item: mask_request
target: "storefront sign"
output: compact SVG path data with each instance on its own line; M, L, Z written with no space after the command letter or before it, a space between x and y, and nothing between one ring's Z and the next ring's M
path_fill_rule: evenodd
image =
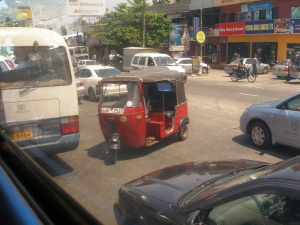
M205 42L206 40L206 36L204 32L202 31L198 31L196 35L196 38L197 42L201 44Z
M193 35L194 41L196 39L196 35L199 30L199 26L200 20L198 17L194 17L193 20Z
M253 11L262 10L272 9L273 7L272 1L268 1L266 2L262 2L247 4L241 6L241 11L244 12L249 12Z
M244 34L244 22L240 22L236 23L227 23L219 24L219 31L220 35L229 35Z
M274 33L274 21L272 20L266 20L262 21L249 21L245 22L245 34L261 34Z

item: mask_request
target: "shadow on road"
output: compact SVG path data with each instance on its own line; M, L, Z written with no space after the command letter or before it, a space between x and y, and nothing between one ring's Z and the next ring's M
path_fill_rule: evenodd
M121 149L118 151L117 156L117 161L121 161L134 159L144 157L177 142L178 142L177 135L174 134L153 145L154 146L146 146L138 148L132 148L121 146ZM103 160L105 165L111 165L109 155L107 152L107 144L106 142L102 142L90 148L86 149L87 153L89 157L96 158L100 160Z
M60 158L56 155L53 155L49 156L42 157L36 158L34 158L34 161L45 171L51 176L54 177L63 175L69 173L73 171L73 168L71 167L67 164Z
M300 155L300 150L293 148L281 145L279 145L273 146L267 149L260 149L253 146L250 141L250 137L247 135L244 134L237 136L232 139L236 143L248 148L250 148L257 152L257 154L262 155L267 154L275 157L280 158L283 160L286 160Z

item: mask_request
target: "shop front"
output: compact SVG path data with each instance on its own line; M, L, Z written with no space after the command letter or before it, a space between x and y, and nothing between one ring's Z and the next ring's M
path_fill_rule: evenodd
M227 55L226 60L228 64L234 55L234 53L238 53L239 57L252 57L255 53L262 62L272 65L279 61L289 58L297 51L300 49L300 19L277 19L275 20L253 21L233 23L228 23L220 24L219 32L221 37L223 35L227 37ZM294 29L290 29L291 25Z

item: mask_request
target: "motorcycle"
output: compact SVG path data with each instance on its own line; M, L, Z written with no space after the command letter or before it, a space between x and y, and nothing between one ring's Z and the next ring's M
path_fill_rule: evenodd
M252 83L253 82L256 80L256 75L251 73L250 72L250 68L247 68L243 70L236 69L232 69L231 79L233 82L237 82L239 80L247 78L248 81Z
M103 135L107 144L107 152L111 163L115 164L117 160L117 153L123 146L133 148L139 148L145 146L151 146L156 143L173 134L177 134L180 141L187 140L189 119L188 114L188 106L184 88L185 76L176 71L168 70L160 70L151 70L135 71L117 76L104 77L99 83L101 90L101 95L98 107L99 124Z

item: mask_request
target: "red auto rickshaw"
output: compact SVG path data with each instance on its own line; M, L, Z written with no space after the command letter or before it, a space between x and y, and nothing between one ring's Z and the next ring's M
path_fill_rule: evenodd
M188 114L188 106L184 88L185 78L180 72L169 70L144 70L142 71L136 71L116 76L105 77L99 82L99 86L101 93L98 109L99 122L105 140L108 144L108 151L112 164L116 163L117 159L117 151L123 146L137 148L144 146L150 146L177 132L179 140L183 141L187 138L189 121Z

